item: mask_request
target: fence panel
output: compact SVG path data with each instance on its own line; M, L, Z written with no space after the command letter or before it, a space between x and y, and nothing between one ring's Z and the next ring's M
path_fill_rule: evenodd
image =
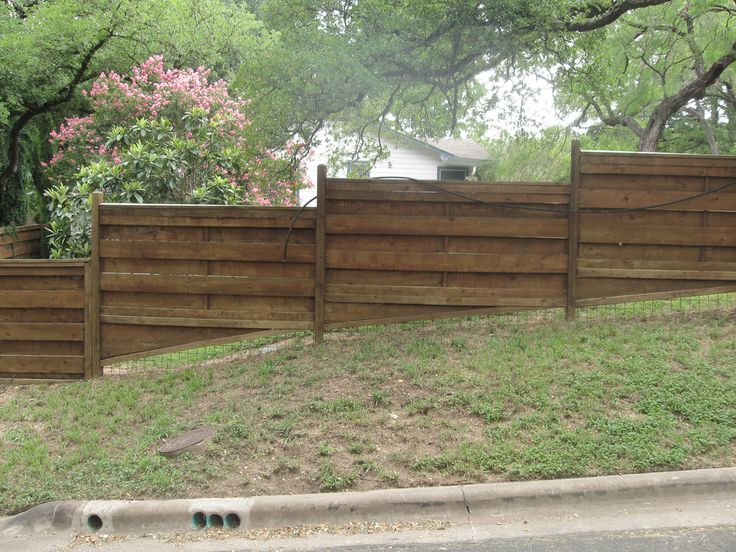
M386 181L326 179L325 229L326 239L325 313L327 329L402 320L428 319L454 315L565 305L567 258L566 254L568 186L558 184Z
M8 227L0 228L0 259L12 259L39 258L41 251L41 241L43 225L24 225L26 226Z
M580 166L580 206L584 211L580 216L580 238L577 268L576 305L608 304L647 299L736 291L736 186L732 185L736 176L736 158L714 156L596 152L582 152ZM618 212L584 212L591 209L610 209ZM637 209L656 206L646 210Z
M88 331L85 323L87 306L85 295L85 285L86 261L18 260L0 260L0 379L21 381L27 379L81 379L89 368L89 357L85 337Z
M314 306L314 213L309 211L302 212L290 234L284 262L284 240L299 209L210 206L137 205L102 204L99 209L100 306L101 359L105 360L131 358L195 343L231 340L240 336L254 336L269 332L313 328Z

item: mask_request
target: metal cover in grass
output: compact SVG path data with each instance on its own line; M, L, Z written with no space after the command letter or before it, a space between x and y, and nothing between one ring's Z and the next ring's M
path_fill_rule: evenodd
M202 427L187 432L175 438L166 441L164 445L158 449L158 453L168 457L176 456L185 452L196 452L203 448L214 433L214 428L210 427Z

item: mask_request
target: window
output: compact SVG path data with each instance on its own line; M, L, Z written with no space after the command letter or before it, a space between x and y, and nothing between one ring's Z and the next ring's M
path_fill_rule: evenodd
M437 171L439 180L465 180L469 170L465 167L438 167Z
M370 165L369 161L362 160L348 162L346 169L346 174L347 178L370 178Z

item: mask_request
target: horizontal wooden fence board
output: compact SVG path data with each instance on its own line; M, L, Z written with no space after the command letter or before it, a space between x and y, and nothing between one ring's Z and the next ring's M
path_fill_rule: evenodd
M736 233L732 228L722 227L706 227L694 228L683 231L683 227L671 226L654 226L640 227L618 225L614 226L590 226L581 227L580 240L585 243L612 243L658 245L726 246L736 246Z
M9 245L18 242L37 240L41 238L43 227L42 225L27 225L13 228L8 227L0 228L0 246L5 245Z
M102 306L101 311L101 316L143 317L201 319L224 321L244 321L244 314L242 310L187 309L173 309L130 307L124 307ZM264 322L308 322L312 320L312 315L308 312L290 312L280 311L250 310L253 320ZM109 317L104 320L109 321Z
M83 290L59 290L55 291L45 290L16 290L12 291L0 290L0 309L7 308L69 308L82 307L84 303L84 294Z
M328 250L326 254L326 263L328 268L365 269L374 270L415 271L431 270L453 272L485 272L552 273L562 273L566 271L566 257L562 255L525 255L521 254L491 255L444 253L404 253L364 251Z
M107 324L124 324L140 326L159 326L205 328L231 328L254 329L277 329L292 330L311 329L314 324L310 321L288 321L248 319L240 319L236 320L230 319L201 318L167 317L126 316L116 315L108 315L102 314L100 318L101 322Z
M55 309L57 308L0 308L0 322L14 322L21 321L25 322L60 323L84 323L85 319L85 311L81 308Z
M652 260L696 261L701 259L701 252L704 248L697 246L686 246L664 245L604 243L599 244L591 243L581 243L579 249L579 259L606 259L613 260L617 259Z
M40 241L20 241L12 245L0 246L0 259L5 258L23 258L35 256L40 253L41 247Z
M635 269L625 268L621 269L617 268L584 268L578 270L579 277L597 277L620 278L643 279L672 280L731 280L736 281L736 271L715 271L693 270Z
M100 245L101 257L107 258L172 259L176 260L187 259L205 260L256 261L283 261L283 247L278 244L245 243L205 242L170 242L111 240L101 240ZM291 261L308 262L314 262L314 245L292 244L288 246L287 259Z
M103 360L129 355L170 348L193 343L204 343L215 340L240 336L244 337L252 333L257 333L262 330L249 331L237 328L226 329L220 328L202 328L143 325L139 326L123 324L112 324L102 323L101 328L101 355Z
M565 302L564 297L551 297L547 290L528 290L530 295L520 295L517 290L506 290L502 289L488 290L477 288L426 288L406 286L364 286L334 285L327 287L326 295L327 301L338 303L370 303L424 305L479 306L562 306Z
M616 164L584 163L580 166L583 174L617 174L660 175L714 177L732 177L734 168L731 166L684 166L667 164L655 165L638 165Z
M84 343L79 341L25 341L11 340L9 341L0 341L0 353L11 355L31 355L54 356L84 356Z
M46 341L82 341L84 337L84 325L72 323L33 323L17 322L15 323L0 323L0 340Z
M331 234L368 234L438 236L460 236L509 237L518 236L542 238L556 238L565 237L567 233L567 222L560 219L529 219L503 218L487 219L471 217L403 217L360 215L327 215L326 220L326 233Z
M403 191L399 190L385 191L373 191L369 190L355 191L349 191L336 188L328 192L328 200L355 200L409 202L424 202L428 203L437 202L447 203L472 202L506 203L512 205L523 204L540 205L544 204L555 205L567 205L569 198L566 193L525 193L521 192L509 193L495 192L491 189L484 191L464 192L461 196L451 193L441 192L433 190L428 187L427 190L421 190Z
M22 373L57 374L84 374L84 356L53 356L31 355L10 355L0 354L0 375L5 372Z
M50 289L59 290L84 290L84 276L75 277L53 276L37 276L30 278L27 276L9 276L0 271L0 290L14 290L18 291L37 290L41 291Z
M719 288L724 286L724 281L713 281L661 279L608 278L600 277L579 277L577 299L601 298L645 294L673 291L692 290L710 288Z
M730 285L728 286L723 286L703 288L681 289L668 291L644 293L640 294L618 295L614 296L583 299L576 301L577 305L582 307L589 306L597 306L617 304L646 301L664 300L685 297L714 295L717 294L736 293L736 285Z
M623 192L616 190L580 190L580 208L630 209L655 208L661 210L690 211L736 211L736 185L727 191L723 191L702 197L693 198L693 192L660 192L645 190ZM672 202L679 202L671 205L664 205Z
M703 226L703 213L699 211L634 211L636 212L586 213L580 213L581 226L617 226L621 225L646 226L678 226L699 227ZM717 223L712 225L719 226Z
M588 259L582 258L577 261L578 269L593 269L644 270L663 270L695 272L702 271L706 273L711 272L736 272L736 263L720 262L693 261L662 260L628 259Z
M447 241L447 252L452 253L502 254L517 254L522 253L526 254L555 255L566 255L566 239L532 238L500 237L488 238L466 237L449 237Z
M196 276L140 274L120 274L102 273L100 277L100 290L105 291L122 291L150 293L175 293L257 295L306 296L313 293L314 281L306 279L302 280L290 278L259 278L224 276Z
M645 190L660 192L673 191L688 192L692 195L702 193L708 185L712 190L730 183L730 178L717 178L709 177L707 184L702 176L688 176L670 175L662 176L633 174L629 175L617 174L582 174L580 185L581 189L602 190L632 191Z

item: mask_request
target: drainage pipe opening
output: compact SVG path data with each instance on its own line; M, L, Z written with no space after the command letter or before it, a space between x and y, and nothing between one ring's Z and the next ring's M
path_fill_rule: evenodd
M93 514L87 517L87 526L92 532L96 532L100 530L103 526L103 522L101 518L97 514Z
M218 514L210 514L207 519L207 528L219 528L223 527L224 522L222 516Z
M206 515L202 512L195 512L192 517L192 524L194 528L199 529L205 528L207 525L207 520Z
M234 529L239 527L241 522L240 517L234 513L230 513L225 516L224 521L224 526L229 529Z

